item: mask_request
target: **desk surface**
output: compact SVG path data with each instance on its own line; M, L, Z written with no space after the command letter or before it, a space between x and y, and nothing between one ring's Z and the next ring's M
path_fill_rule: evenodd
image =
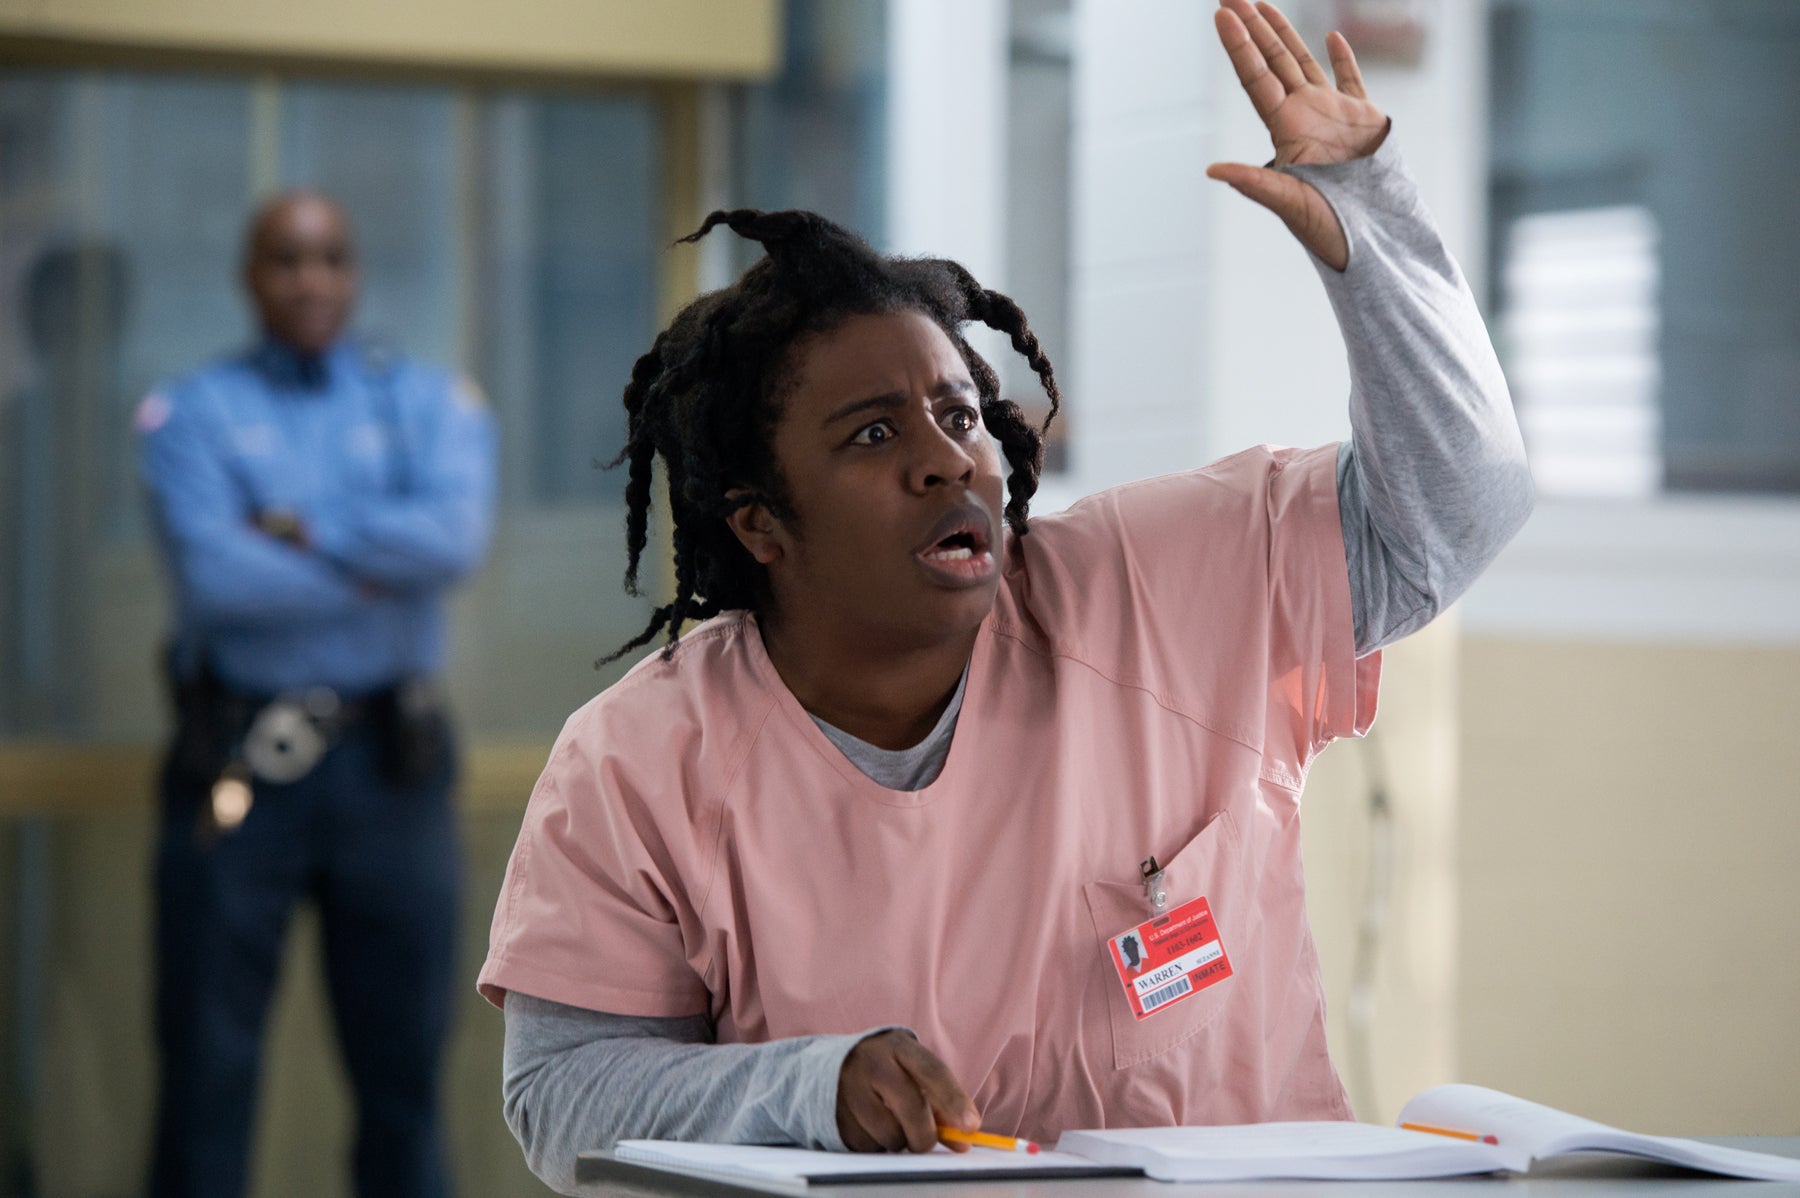
M1180 1198L1473 1198L1621 1198L1625 1195L1664 1198L1800 1198L1800 1183L1747 1181L1721 1178L1629 1158L1589 1154L1541 1163L1529 1174L1406 1181L1346 1182L1165 1183L1142 1179L1055 1179L924 1184L875 1184L810 1187L802 1192L817 1198ZM794 1191L689 1178L610 1159L609 1154L594 1154L583 1158L583 1198L727 1198ZM1800 1137L1699 1137L1710 1142L1800 1158Z

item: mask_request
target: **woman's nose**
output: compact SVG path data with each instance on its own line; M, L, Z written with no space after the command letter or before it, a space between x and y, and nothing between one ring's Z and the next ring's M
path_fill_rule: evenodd
M932 421L921 445L909 464L910 480L914 489L920 491L951 482L968 482L973 474L976 462L970 447L954 438Z

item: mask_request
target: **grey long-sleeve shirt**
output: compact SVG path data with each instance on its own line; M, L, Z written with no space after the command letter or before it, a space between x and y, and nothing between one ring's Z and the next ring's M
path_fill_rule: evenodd
M1339 451L1337 483L1357 649L1364 654L1416 630L1460 596L1522 524L1533 503L1524 450L1503 377L1471 294L1402 167L1391 136L1375 154L1349 163L1285 168L1318 188L1333 206L1349 239L1349 263L1341 274L1315 259L1346 343L1351 377L1351 438ZM535 1173L555 1189L573 1192L575 1154L633 1137L796 1143L842 1150L835 1117L837 1078L845 1055L868 1034L800 1037L755 1045L716 1045L705 1017L654 1019L597 1013L512 992L507 999L503 1092L506 1117ZM948 751L962 697L961 686L935 730L912 750L884 751L822 724L826 733L863 772L892 789L918 789L936 776Z

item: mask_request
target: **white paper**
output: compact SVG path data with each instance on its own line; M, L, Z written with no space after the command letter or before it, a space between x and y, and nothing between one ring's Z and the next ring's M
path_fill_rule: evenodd
M1490 1146L1428 1134L1359 1123L1339 1122L1283 1122L1226 1126L1068 1131L1058 1140L1058 1150L1103 1163L1137 1165L1153 1178L1168 1181L1221 1181L1266 1178L1348 1179L1405 1179L1489 1172L1505 1168L1504 1160Z
M1532 1159L1542 1160L1564 1153L1584 1151L1611 1151L1731 1176L1763 1180L1800 1180L1800 1160L1676 1138L1633 1133L1484 1087L1458 1084L1435 1087L1419 1094L1402 1108L1399 1120L1495 1136L1502 1151L1515 1163L1508 1166L1523 1172Z

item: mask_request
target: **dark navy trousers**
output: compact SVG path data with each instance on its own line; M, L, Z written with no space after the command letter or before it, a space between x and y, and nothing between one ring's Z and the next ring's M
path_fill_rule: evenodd
M264 1028L290 915L301 901L314 901L320 914L325 975L343 1059L356 1100L356 1126L351 1166L357 1193L365 1198L443 1198L449 1191L440 1108L440 1062L453 1007L461 866L449 761L425 786L392 786L378 773L379 747L371 727L349 729L306 778L283 786L258 782L249 816L233 831L209 829L210 780L184 776L173 761L162 776L163 819L156 868L156 1029L161 1065L150 1193L156 1198L236 1198L246 1191Z

